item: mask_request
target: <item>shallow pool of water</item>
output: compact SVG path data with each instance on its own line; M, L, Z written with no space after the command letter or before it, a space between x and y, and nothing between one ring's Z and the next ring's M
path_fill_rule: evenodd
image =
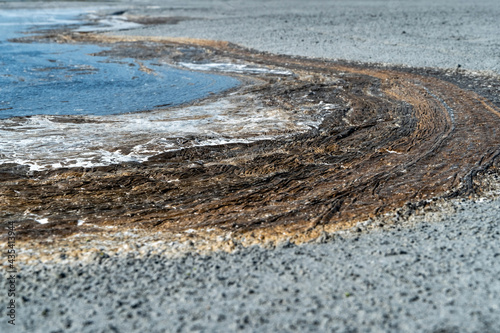
M99 57L89 55L106 49L98 46L38 43L13 43L8 39L23 36L23 32L36 28L48 29L68 24L81 31L122 29L130 24L126 18L99 16L105 24L101 26L80 26L86 17L83 10L48 10L0 10L0 165L24 165L33 171L66 167L91 167L126 162L142 162L155 155L166 151L197 146L252 142L256 140L272 139L279 135L308 129L318 126L322 118L318 114L300 111L289 112L279 107L266 105L251 92L233 92L221 98L193 104L184 103L240 85L240 81L230 76L213 74L215 72L289 76L292 72L236 63L199 64L181 63L184 70L161 64L159 59L141 63L133 59Z
M102 51L102 47L91 45L83 45L35 43L11 43L9 39L24 36L23 32L36 28L48 29L65 24L82 24L79 20L80 13L73 10L52 10L48 11L24 10L0 11L0 118L8 118L16 116L49 115L106 115L148 110L166 106L174 106L205 97L212 93L217 93L237 86L240 82L233 77L183 70L160 64L154 60L141 63L131 59L114 59L89 55Z

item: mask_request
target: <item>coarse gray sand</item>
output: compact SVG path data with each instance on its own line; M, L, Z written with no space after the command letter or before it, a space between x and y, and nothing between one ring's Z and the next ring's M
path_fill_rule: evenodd
M6 315L0 322L0 332L226 332L237 331L260 332L467 332L500 332L500 200L497 193L488 199L452 200L404 217L395 214L380 222L381 227L360 229L322 237L315 243L301 245L283 244L275 248L265 247L238 248L232 253L218 252L204 255L184 253L174 256L142 255L97 255L92 259L79 262L68 260L44 263L19 263L16 327L8 326ZM128 8L130 14L166 15L201 18L180 22L175 25L153 26L113 34L177 36L224 40L265 51L305 56L419 66L455 68L459 63L463 69L500 73L500 29L498 23L500 4L496 1L335 1L331 2L231 1L207 1L132 2L114 5L118 9ZM0 294L0 304L6 304L6 291Z
M455 200L447 205L448 214L432 208L425 214L367 231L356 232L352 231L320 238L314 243L299 246L285 243L275 248L238 248L232 253L218 252L207 255L185 254L172 258L153 255L139 258L130 253L127 257L97 255L88 262L70 262L66 260L48 265L22 265L19 279L18 332L227 332L234 331L257 332L304 332L308 331L343 332L500 332L500 246L500 220L492 212L500 211L500 200L477 200ZM6 324L3 320L0 328L4 333Z
M191 1L167 1L163 2L147 1L134 1L126 14L145 14L154 16L187 17L193 19L181 21L174 25L150 26L130 31L113 32L113 35L129 35L186 37L228 41L262 51L281 54L333 59L344 59L352 61L373 62L422 67L457 68L458 64L462 69L500 72L500 6L497 0L468 1L464 0L368 0L302 1L298 0L276 1L211 1L195 0Z

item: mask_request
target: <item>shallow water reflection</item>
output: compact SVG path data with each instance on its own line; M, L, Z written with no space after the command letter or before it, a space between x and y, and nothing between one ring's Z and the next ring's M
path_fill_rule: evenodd
M232 77L182 70L152 61L138 62L133 59L114 59L89 55L102 51L102 47L91 45L78 45L34 43L11 43L9 39L23 36L22 31L27 31L33 27L47 29L57 26L78 23L78 11L39 11L13 10L0 12L0 118L36 115L105 115L147 110L162 106L178 105L207 96L237 86L240 82Z

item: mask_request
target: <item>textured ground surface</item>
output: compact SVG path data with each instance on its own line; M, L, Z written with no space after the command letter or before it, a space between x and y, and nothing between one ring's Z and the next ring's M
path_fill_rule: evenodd
M321 237L318 243L280 246L276 248L243 248L234 242L226 249L236 249L234 253L189 254L189 244L180 251L171 249L184 244L163 243L147 244L132 238L120 238L126 251L110 250L95 243L90 229L86 240L89 256L79 259L63 253L55 260L46 263L36 262L36 253L50 247L50 241L38 243L36 248L23 248L25 258L32 256L32 262L19 263L17 331L37 332L222 331L234 331L439 332L498 332L500 285L499 218L498 183L494 169L483 182L470 183L471 187L488 190L492 199L438 201L425 207L408 206L404 209L370 221L369 228L358 226L346 233ZM360 92L384 99L382 105L402 116L404 91L413 99L412 115L427 110L435 113L442 121L433 123L430 118L421 123L431 139L428 151L445 149L446 157L462 154L467 171L460 171L462 177L480 169L485 157L490 162L498 146L493 118L472 125L469 134L473 136L485 131L475 144L491 143L477 156L460 145L459 136L442 134L461 131L453 123L462 121L464 134L476 111L491 115L482 101L495 111L498 106L498 55L499 35L495 24L500 8L493 0L476 3L441 1L413 3L400 1L374 2L294 3L283 9L281 2L261 3L215 1L210 4L194 2L170 2L160 8L140 4L127 10L130 15L148 14L182 18L167 20L169 24L120 33L150 36L182 36L230 41L265 51L298 55L435 67L491 71L488 77L460 72L402 69L400 77L393 77L400 98L387 98L390 86ZM425 94L421 89L407 90L402 88L420 84L414 77L425 74L422 80L431 86L426 105L421 106L417 93ZM374 78L385 70L374 69L347 78L378 88ZM451 174L431 186L445 186L441 193L456 186ZM439 179L434 172L426 172L416 180ZM337 212L335 204L317 215L332 218L327 212ZM446 173L454 166L444 162L438 169ZM36 196L25 195L24 199L35 207ZM464 108L461 120L450 109ZM175 162L175 156L162 156L158 161L163 164L168 157ZM3 194L15 204L13 191ZM349 95L354 102L359 92L353 89ZM12 212L5 216L21 216L11 204ZM0 331L9 329L4 319L0 324ZM199 173L186 172L186 177L200 177ZM49 196L41 181L38 190ZM398 154L383 151L388 157L398 158ZM50 204L41 202L41 209L51 209ZM116 170L100 170L110 177ZM312 184L310 193L323 190ZM100 190L113 191L120 189L104 186ZM80 195L63 185L70 195ZM372 194L384 187L375 184ZM311 151L311 158L325 152ZM56 208L63 201L51 200ZM488 99L491 103L476 97L476 93ZM7 167L6 174L16 175Z
M229 41L260 50L276 53L333 59L346 59L367 62L377 62L415 66L455 68L460 64L462 68L500 72L500 56L497 51L500 44L497 22L500 11L497 0L485 0L472 2L463 0L417 1L400 0L378 1L356 0L323 1L317 0L305 2L298 0L287 1L286 7L280 1L213 1L209 3L199 0L185 3L170 0L158 8L154 2L136 1L137 6L125 14L147 14L155 16L186 17L191 19L181 21L174 25L149 27L133 31L134 35L157 36L164 35ZM126 36L130 31L123 31Z
M218 252L203 256L188 254L175 259L154 255L139 257L131 252L127 257L95 255L93 259L81 263L65 260L49 265L22 266L19 282L18 332L126 332L137 331L160 332L217 332L224 331L267 332L302 332L306 331L337 332L499 332L500 312L500 273L499 258L500 222L491 212L500 210L500 200L478 202L456 201L443 213L442 208L428 210L425 216L366 232L353 232L322 239L326 243L282 246L275 249L264 249L259 247L239 248L232 254ZM2 321L0 328L4 331L6 324Z
M264 54L222 43L198 42L176 44L168 40L155 42L103 39L98 36L72 34L46 38L57 41L106 41L114 48L106 53L146 59L148 54L161 54L160 62L225 62L233 61L250 66L264 66L288 71L293 75L251 74L245 81L256 80L217 98L227 100L237 98L242 101L232 112L242 113L253 108L262 113L278 113L283 117L312 122L308 129L296 130L293 124L265 132L275 138L247 143L236 143L202 146L190 143L206 140L206 134L170 138L174 142L185 141L184 146L152 157L142 164L132 163L88 169L78 168L62 169L24 174L20 166L4 166L0 183L0 217L5 223L16 222L20 236L45 238L55 234L68 235L85 232L100 226L142 227L153 232L165 231L170 234L190 230L211 229L213 234L231 232L248 237L283 234L292 239L306 232L326 228L330 231L347 227L412 202L468 194L475 189L472 180L477 172L496 165L500 154L500 109L496 94L480 90L486 86L498 91L500 84L485 79L480 83L462 72L452 71L390 69L328 61L311 60ZM130 136L131 148L126 141L112 150L130 151L138 138L132 132ZM60 120L70 122L80 118L65 117ZM235 138L247 139L244 131ZM37 220L46 219L47 223L40 226ZM476 84L475 90L467 88Z

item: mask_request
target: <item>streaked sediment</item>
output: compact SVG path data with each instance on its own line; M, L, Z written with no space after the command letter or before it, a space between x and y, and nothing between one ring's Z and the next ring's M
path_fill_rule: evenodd
M49 170L29 173L17 165L2 167L0 187L0 218L3 222L14 221L20 224L19 235L26 240L42 240L52 236L65 237L81 233L106 234L106 226L121 231L137 228L146 233L160 232L168 239L217 239L217 235L231 233L233 237L259 240L288 239L299 242L318 236L321 232L339 230L416 202L467 194L479 189L473 183L478 172L497 169L500 150L500 107L472 90L462 88L450 78L425 72L275 55L251 50L228 43L185 39L114 37L72 33L38 37L55 42L82 42L103 43L112 46L109 55L117 56L126 55L142 59L158 55L167 63L235 63L288 71L294 75L278 75L268 72L235 75L250 77L247 85L234 92L249 110L255 106L295 117L305 114L320 121L309 129L297 131L292 127L273 132L273 138L247 142L200 146L187 144L154 156L142 163L125 163L88 169L78 168ZM229 97L223 94L201 102L201 104ZM34 217L48 219L46 224L39 224ZM196 141L196 137L185 137L185 142Z

